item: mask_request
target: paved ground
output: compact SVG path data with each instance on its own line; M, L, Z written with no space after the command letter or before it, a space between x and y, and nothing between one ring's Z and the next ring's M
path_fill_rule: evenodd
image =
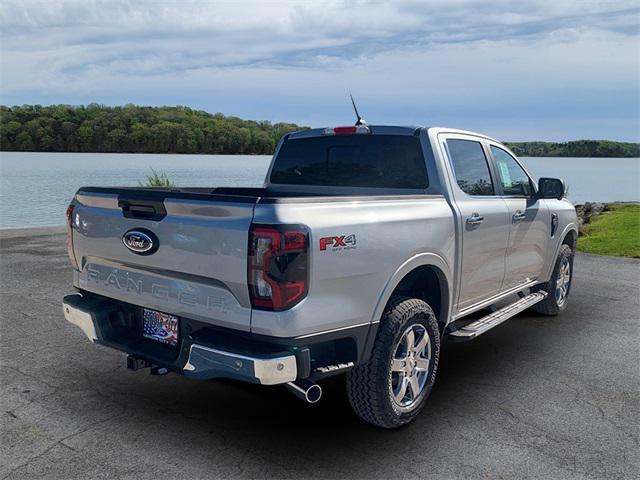
M450 344L444 348L438 380L426 409L412 425L398 431L382 431L364 425L350 412L341 377L327 383L321 405L307 406L279 387L260 387L224 381L196 382L174 375L159 377L125 370L123 355L89 343L78 329L64 323L59 300L71 288L63 235L40 230L1 234L1 406L0 478L120 478L143 479L220 477L357 478L638 478L640 405L639 310L640 265L637 261L578 255L570 309L559 318L550 319L526 313L468 344Z

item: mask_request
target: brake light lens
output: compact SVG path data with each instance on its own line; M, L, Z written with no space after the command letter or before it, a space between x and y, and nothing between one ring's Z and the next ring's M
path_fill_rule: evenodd
M252 225L249 238L248 277L249 290L252 306L258 309L277 311L286 310L299 302L307 295L308 287L308 229L302 225L282 226L272 226Z
M358 134L370 134L371 132L368 126L364 125L359 125L355 126L345 126L329 128L326 128L323 133L325 135L335 135Z
M69 205L66 211L67 225L67 236L66 240L67 250L70 262L75 270L79 270L78 265L74 255L73 246L73 238L72 234L73 226L73 217L74 207L73 205Z

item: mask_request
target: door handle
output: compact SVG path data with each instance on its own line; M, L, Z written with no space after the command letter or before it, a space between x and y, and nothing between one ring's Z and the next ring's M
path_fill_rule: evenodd
M514 222L518 222L526 219L526 214L520 210L518 210L513 214L513 218L512 216Z
M473 213L472 216L467 218L466 221L467 225L475 226L480 224L484 221L484 217L481 216L477 213Z

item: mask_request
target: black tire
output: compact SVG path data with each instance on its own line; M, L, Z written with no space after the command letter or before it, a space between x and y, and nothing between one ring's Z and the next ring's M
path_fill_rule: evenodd
M574 255L573 251L569 245L563 244L560 249L550 281L534 286L531 291L546 291L547 297L542 301L530 307L535 311L541 314L549 316L555 316L567 308L568 300L572 282L569 283L567 289L563 302L559 304L556 294L557 281L560 269L564 261L569 261L570 273L571 280L573 273L573 261Z
M363 420L375 426L386 428L396 428L408 423L416 417L424 406L435 381L440 352L440 337L437 320L431 307L422 300L396 296L390 300L382 317L369 361L350 370L347 375L347 392L350 403L355 413ZM431 351L425 383L418 398L413 400L410 411L403 411L392 397L392 380L391 363L399 343L406 332L412 325L428 334Z

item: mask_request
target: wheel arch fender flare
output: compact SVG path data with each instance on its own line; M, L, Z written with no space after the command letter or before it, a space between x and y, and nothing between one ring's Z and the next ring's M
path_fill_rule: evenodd
M564 243L564 239L570 234L568 233L574 233L575 235L575 243L571 246L572 248L576 246L578 237L579 237L579 230L577 225L573 223L570 223L563 231L560 241L560 243L557 247L558 252L560 248L560 246Z
M573 232L575 234L576 242L579 235L578 227L576 223L570 222L572 223L567 224L560 235L557 235L557 241L555 246L554 253L550 260L546 273L545 279L547 280L551 278L556 261L558 255L561 247L564 243L564 239L566 238L569 233Z
M446 318L439 319L446 324L450 316L453 295L451 294L453 283L451 269L445 259L436 253L428 252L424 252L412 256L399 266L389 279L380 295L372 316L371 323L378 323L384 312L384 310L392 295L402 280L411 272L420 267L432 267L438 275L441 291L446 294L447 301L442 309L440 316L444 315Z

